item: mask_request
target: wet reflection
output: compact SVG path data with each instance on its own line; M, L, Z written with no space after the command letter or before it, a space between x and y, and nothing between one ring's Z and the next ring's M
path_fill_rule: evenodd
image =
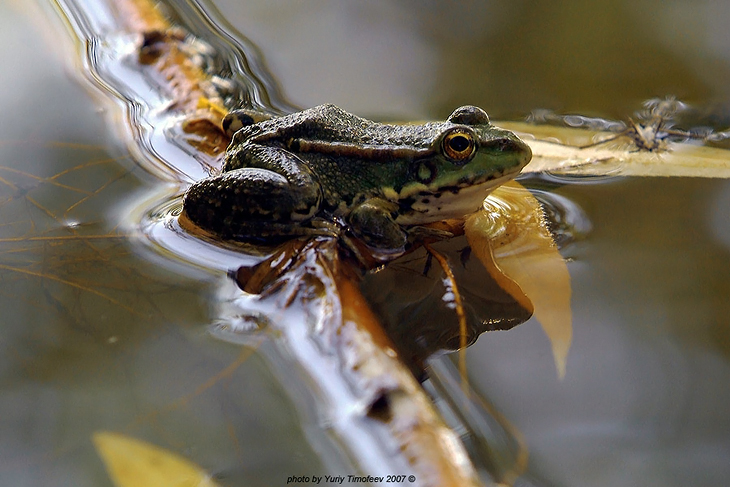
M251 355L251 350L209 339L204 325L210 322L211 270L182 265L168 254L151 252L139 230L140 214L177 190L169 181L179 181L178 175L161 172L153 159L144 167L109 134L109 126L123 130L123 124L104 124L104 116L114 121L121 115L113 106L100 111L94 104L97 88L91 96L77 80L63 75L79 64L72 46L65 60L44 43L43 33L54 35L53 43L74 45L58 18L45 19L39 12L26 12L2 6L3 64L15 68L3 71L0 122L0 304L2 315L0 345L0 483L4 485L106 485L108 478L90 440L93 431L113 429L177 451L193 452L197 462L232 485L279 485L279 472L261 467L275 457L286 469L320 471L321 463L302 432L301 420L288 395L266 365ZM149 125L135 105L129 110L144 143L150 143L164 155L177 154L170 146L156 144L166 124L149 133ZM122 62L105 67L127 75ZM112 49L124 43L110 36L106 47ZM291 446L296 453L287 460L279 456Z
M549 478L566 485L625 485L640 479L661 479L667 485L713 485L730 474L727 463L720 459L730 453L730 424L723 405L730 397L724 385L730 378L728 286L730 255L727 247L714 240L707 218L726 190L727 181L703 179L639 178L592 185L566 185L554 191L579 205L590 218L592 229L585 240L568 243L562 251L573 258L569 264L573 281L575 337L563 382L549 369L550 357L525 353L543 346L546 339L530 321L504 334L493 334L471 346L469 357L472 384L496 403L532 442L531 456L534 472L545 474L537 464L566 465Z
M460 332L457 314L449 298L444 273L437 263L431 260L424 249L420 249L365 277L361 288L396 344L401 347L400 351L407 359L417 377L423 377L423 364L430 355L443 351L453 351L459 348ZM434 247L449 259L461 294L464 300L467 319L467 344L474 343L483 332L496 330L507 330L530 318L531 312L523 308L491 278L477 258L471 256L465 237L461 237L440 243Z
M556 192L562 186L568 184L599 184L612 181L611 177L573 176L550 174L541 174L519 179L520 183L530 188L530 192L536 197L541 204L551 233L558 248L562 249L570 244L587 238L593 226L586 212L574 201Z

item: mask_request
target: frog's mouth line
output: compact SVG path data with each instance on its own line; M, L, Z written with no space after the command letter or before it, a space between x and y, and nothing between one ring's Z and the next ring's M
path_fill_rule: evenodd
M401 202L408 200L416 200L425 197L433 197L438 198L446 194L458 194L465 189L472 187L479 187L483 188L487 185L493 188L498 186L517 176L521 169L521 167L516 170L513 168L507 169L499 173L495 173L485 174L484 177L476 180L465 177L456 180L451 184L435 187L430 187L429 183L418 182L414 182L404 185L399 192L392 195L387 195L388 199Z
M496 177L490 177L481 182L445 187L436 192L425 189L421 191L413 191L411 196L407 196L399 200L400 210L396 222L403 225L417 225L440 221L446 219L463 217L476 211L480 208L484 200L493 189L512 179L517 175L513 171Z

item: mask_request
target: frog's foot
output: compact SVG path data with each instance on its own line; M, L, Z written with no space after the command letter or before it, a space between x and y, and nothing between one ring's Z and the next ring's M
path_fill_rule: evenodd
M342 238L344 234L344 228L342 223L321 217L314 217L309 222L307 227L301 227L306 233L306 235L317 236L325 236L335 238Z
M340 244L358 261L362 264L364 268L371 268L375 265L379 265L398 257L404 253L405 249L403 246L394 249L381 246L375 247L368 242L360 235L356 233L343 220L333 217L331 219L319 217L315 217L309 223L309 236L323 236L337 239Z
M226 238L234 238L244 240L260 240L269 238L306 235L307 231L301 230L318 210L322 196L320 187L312 182L309 172L305 170L298 172L294 170L277 172L269 169L245 167L228 171L216 176L212 176L196 182L187 191L183 199L183 208L191 222L206 230Z
M378 251L389 253L402 253L408 241L407 234L394 219L394 214L396 210L390 202L375 198L362 203L352 210L348 218L348 222L353 233L368 246Z
M361 237L348 232L341 235L339 241L350 253L354 258L362 264L365 269L373 268L393 260L399 257L405 253L405 246L397 248L389 248L381 246L375 247L366 243Z
M437 241L449 239L454 237L453 233L445 230L421 226L414 226L407 230L409 241L419 241L426 240Z

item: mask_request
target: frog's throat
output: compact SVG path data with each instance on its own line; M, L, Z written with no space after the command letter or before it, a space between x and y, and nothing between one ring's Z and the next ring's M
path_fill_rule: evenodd
M467 188L476 186L483 188L494 188L517 176L523 166L516 167L507 167L500 171L494 171L475 180L466 180L459 178L459 175L453 176L449 179L440 177L438 181L431 183L424 183L416 181L412 181L406 184L398 192L393 188L388 187L383 190L385 198L394 202L401 202L408 199L415 199L422 196L429 197L439 194L448 193L456 194Z
M516 174L511 172L500 177L490 179L484 182L450 188L438 193L429 190L425 184L419 189L409 185L407 194L401 191L400 196L401 210L395 221L402 225L419 225L454 218L460 218L475 212L481 207L485 199L493 189L514 178ZM384 194L389 199L394 195Z

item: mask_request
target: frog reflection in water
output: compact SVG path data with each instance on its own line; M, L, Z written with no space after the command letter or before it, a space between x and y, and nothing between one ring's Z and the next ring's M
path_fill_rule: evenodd
M340 221L356 237L377 251L399 253L405 248L410 234L417 234L422 225L446 219L460 217L478 210L489 191L517 175L531 158L531 149L512 133L492 126L486 113L478 107L467 106L456 109L446 121L407 125L394 125L371 122L348 113L333 105L322 105L299 113L257 121L245 110L231 112L222 123L229 134L235 132L226 153L223 173L194 183L184 197L184 211L193 223L224 238L265 241L278 238L327 233L327 222Z

